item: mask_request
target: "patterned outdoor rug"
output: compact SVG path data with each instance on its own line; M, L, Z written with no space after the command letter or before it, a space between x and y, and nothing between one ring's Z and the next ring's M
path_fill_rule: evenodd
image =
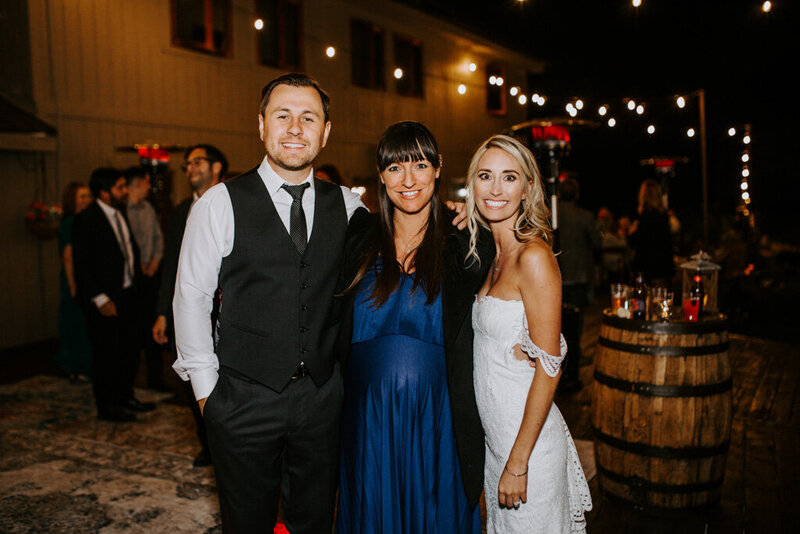
M137 399L158 403L155 411L139 416L139 422L123 424L99 421L96 417L90 385L71 385L66 379L52 376L39 376L0 387L0 533L55 532L148 532L221 532L218 502L212 468L192 468L192 459L200 450L189 408L164 401L165 395L146 390L136 390ZM588 479L595 475L592 442L578 440L576 445ZM286 532L280 524L275 533Z
M160 401L155 411L140 416L137 423L119 424L99 421L96 417L90 385L75 386L60 377L39 376L13 384L0 386L0 532L220 532L219 508L212 468L192 468L192 458L200 451L191 414L186 407ZM165 396L145 390L136 390L141 401L159 401Z

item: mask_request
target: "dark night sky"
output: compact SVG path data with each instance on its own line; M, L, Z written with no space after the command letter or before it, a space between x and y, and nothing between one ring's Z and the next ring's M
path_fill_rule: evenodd
M562 170L574 173L581 183L583 203L588 209L608 205L620 213L634 209L637 185L653 171L638 164L639 160L655 155L687 156L689 163L677 166L669 201L689 228L700 221L701 176L699 138L689 139L683 134L688 126L698 126L696 100L682 111L673 106L673 95L705 88L707 110L709 211L713 235L721 218L732 217L739 193L741 143L725 134L729 125L752 124L751 192L760 227L769 234L800 242L800 227L789 214L800 192L790 157L800 146L793 65L798 63L797 45L791 45L790 30L798 27L792 0L776 1L769 16L761 11L761 1L644 0L637 12L629 0L502 0L487 1L407 0L409 4L459 22L469 30L548 62L548 69L527 88L549 95L545 108L531 108L534 116L566 116L562 106L571 96L580 96L588 105L579 117L598 118L594 110L602 102L620 109L622 97L646 100L646 119L621 110L614 114L619 124L613 131L604 126L573 134L572 153L563 163ZM648 120L656 124L658 131L652 138L643 132Z

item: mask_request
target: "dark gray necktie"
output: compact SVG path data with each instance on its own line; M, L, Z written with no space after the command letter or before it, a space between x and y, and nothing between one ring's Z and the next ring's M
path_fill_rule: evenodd
M129 254L125 237L122 228L122 218L120 212L116 210L114 218L116 228L119 239L118 243L124 259L126 270L131 277L133 276L133 272L131 264L131 259Z
M305 216L302 204L302 197L305 190L310 187L310 183L307 182L299 185L293 185L283 184L282 187L292 196L293 200L290 212L290 236L300 254L304 253L307 243L307 229Z

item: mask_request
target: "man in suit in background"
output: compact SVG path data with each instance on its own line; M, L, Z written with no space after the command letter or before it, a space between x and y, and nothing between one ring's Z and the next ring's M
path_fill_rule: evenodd
M183 166L192 192L191 196L185 199L171 210L166 228L164 253L155 322L152 328L154 342L164 345L173 339L172 302L176 280L180 250L187 219L192 206L209 188L219 183L227 171L227 161L223 153L213 145L199 144L188 148L184 153L185 162ZM203 467L211 464L207 435L199 407L196 403L189 384L185 383L187 388L200 442L202 449L193 462L194 467ZM215 321L215 309L212 309L211 322Z
M86 313L88 331L93 347L94 394L99 419L117 422L136 421L135 413L154 410L153 403L141 403L134 397L133 386L140 343L137 334L137 305L136 282L140 275L139 252L123 212L127 198L126 178L116 168L97 168L91 175L89 186L95 199L89 206L75 217L72 233L73 258L78 297Z

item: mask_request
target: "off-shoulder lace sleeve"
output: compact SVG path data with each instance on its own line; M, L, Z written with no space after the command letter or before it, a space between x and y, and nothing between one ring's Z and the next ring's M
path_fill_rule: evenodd
M520 347L531 358L538 358L544 371L548 376L552 377L556 376L567 353L567 345L563 334L560 335L560 355L551 355L546 352L535 344L530 338L527 322L528 321L524 320L524 327L521 332Z

